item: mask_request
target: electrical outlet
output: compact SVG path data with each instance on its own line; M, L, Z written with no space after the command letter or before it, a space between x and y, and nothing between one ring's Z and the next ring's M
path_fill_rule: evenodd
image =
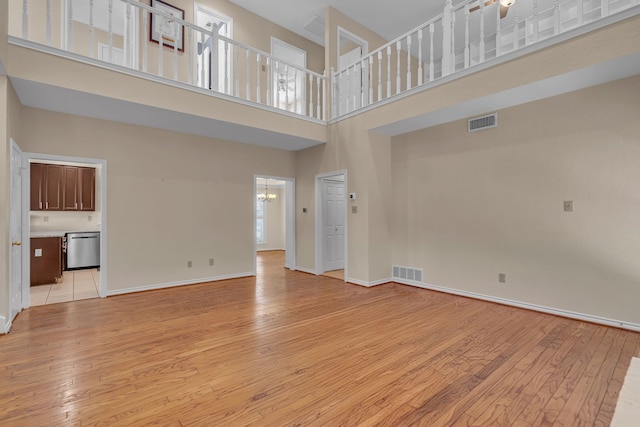
M573 212L573 201L564 201L564 212Z
M214 266L214 258L210 258L209 261L209 266Z
M504 273L499 273L498 278L499 283L506 283L506 274Z
M356 206L352 206L351 211L354 215L355 214L358 212L358 207Z
M44 222L48 222L49 220L49 216L46 216L45 214L44 218Z
M192 261L188 261L187 263L187 267L190 268L192 268Z
M262 72L265 72L266 71L266 67L267 66L263 65L261 66Z
M306 208L302 208L302 212L305 213L307 213L307 208L305 207Z
M88 215L88 221L92 221L92 215Z

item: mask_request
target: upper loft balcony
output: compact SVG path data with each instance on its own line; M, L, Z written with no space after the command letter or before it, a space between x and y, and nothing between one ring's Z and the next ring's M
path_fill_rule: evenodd
M14 48L9 75L24 104L54 110L50 105L68 102L63 112L86 114L101 108L110 112L102 117L125 122L132 117L139 119L138 105L147 103L152 106L142 124L297 151L326 141L326 125L391 103L560 43L640 14L640 0L541 0L495 1L467 0L455 5L449 0L443 2L442 13L391 41L359 39L357 30L344 32L347 38L335 37L334 30L344 25L344 21L327 23L324 50L321 46L314 56L323 58L309 69L301 59L304 54L287 48L269 53L233 39L229 23L194 13L190 21L185 11L158 0L143 2L130 0L9 0L9 45ZM424 126L424 119L414 120L422 111L404 109L387 127L407 131ZM637 73L634 67L619 67L612 79ZM398 122L415 120L411 126L396 126ZM116 98L130 102L113 103ZM174 108L179 99L182 109ZM137 77L134 83L125 79ZM198 95L186 96L185 91Z

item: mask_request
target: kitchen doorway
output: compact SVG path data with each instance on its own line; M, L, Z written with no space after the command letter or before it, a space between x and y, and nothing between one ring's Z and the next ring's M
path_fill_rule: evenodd
M284 257L261 258L275 260L281 258L284 262L282 266L295 271L295 180L291 178L268 176L254 176L254 274L257 274L257 257L259 253L263 254L279 251L284 253Z
M25 172L23 176L23 192L28 208L23 209L24 222L23 237L25 259L23 273L25 307L106 296L107 276L106 201L106 160L52 155L37 153L24 153ZM70 264L70 268L65 268L68 232L83 242L91 240L91 245L80 245L85 248L91 246L94 255L86 257L79 253L79 260L90 259L90 263Z

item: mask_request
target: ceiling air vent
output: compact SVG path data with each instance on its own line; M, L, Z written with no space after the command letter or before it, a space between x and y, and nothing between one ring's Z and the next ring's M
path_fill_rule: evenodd
M309 21L306 24L303 28L307 31L313 35L318 39L324 42L325 30L325 20L323 15L316 15Z
M483 129L497 127L497 113L493 113L493 114L485 116L472 119L468 120L468 131L471 132Z

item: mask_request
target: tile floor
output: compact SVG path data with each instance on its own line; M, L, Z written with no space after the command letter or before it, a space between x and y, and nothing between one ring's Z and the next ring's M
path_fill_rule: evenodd
M62 279L57 283L45 285L32 286L30 289L30 305L34 306L64 302L95 298L99 296L98 292L100 280L100 275L98 269L88 269L84 270L64 271Z

